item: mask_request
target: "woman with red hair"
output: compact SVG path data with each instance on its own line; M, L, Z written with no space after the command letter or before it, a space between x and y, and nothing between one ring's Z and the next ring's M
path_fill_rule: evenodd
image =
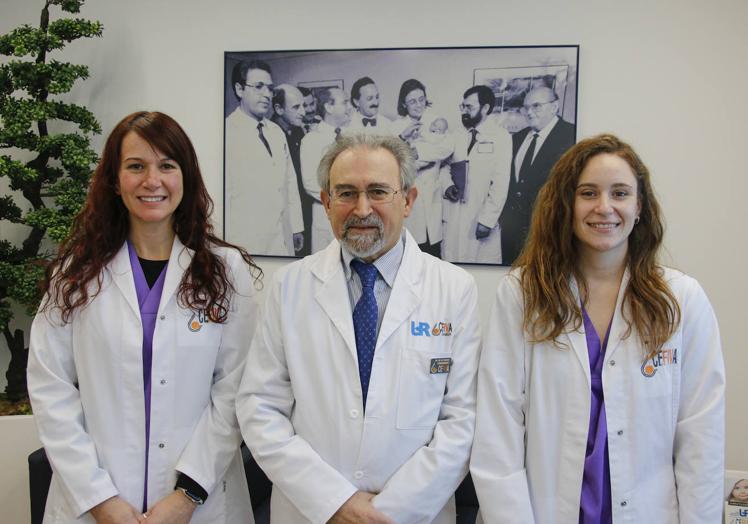
M28 372L29 392L41 440L52 465L53 473L44 521L113 523L170 522L237 523L253 519L239 448L241 439L234 411L234 397L255 323L255 296L261 272L245 250L218 239L209 220L212 204L202 179L195 151L184 130L169 116L156 112L136 112L122 119L108 137L86 201L56 259L47 267L44 301L32 325Z
M599 135L574 144L556 163L535 204L528 241L515 264L515 269L500 281L484 341L478 377L476 429L471 460L471 471L485 523L506 522L576 524L623 522L672 524L717 522L721 519L724 469L724 371L718 327L713 309L698 282L680 272L660 265L658 257L664 231L660 209L651 186L649 171L631 147L613 135Z

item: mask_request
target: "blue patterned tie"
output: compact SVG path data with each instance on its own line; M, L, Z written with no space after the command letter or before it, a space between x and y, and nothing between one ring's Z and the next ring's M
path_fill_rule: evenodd
M363 405L365 410L369 383L377 335L378 310L374 290L374 285L378 271L373 264L364 263L358 260L353 260L350 265L360 277L362 284L362 294L353 311L353 320L359 368L360 381L362 389Z

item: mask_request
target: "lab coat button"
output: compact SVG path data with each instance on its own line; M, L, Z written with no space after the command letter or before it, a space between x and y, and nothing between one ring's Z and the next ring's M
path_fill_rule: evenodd
M627 505L627 501L625 500L620 503L620 504L622 507L626 507Z
M617 433L618 437L619 436L623 435L623 430L618 430Z
M160 321L161 319L162 321L166 319L166 316L165 315L161 315L160 317Z
M165 444L162 442L163 443L159 443L158 446L161 449L165 448Z
M168 382L164 379L161 379L160 382L161 385L164 385Z
M357 480L359 480L364 477L364 472L362 471L356 471L354 474L354 478Z
M355 419L356 418L359 416L359 410L357 409L351 409L349 413L351 418Z
M610 366L615 366L616 363L615 360L612 360L609 362Z

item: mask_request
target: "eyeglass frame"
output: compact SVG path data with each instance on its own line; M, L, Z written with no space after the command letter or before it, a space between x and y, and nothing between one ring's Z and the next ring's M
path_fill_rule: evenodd
M328 191L333 202L342 205L352 205L357 203L360 198L361 193L365 193L370 205L389 204L393 202L397 193L404 193L404 190L395 190L390 187L373 187L364 190L344 189L338 191L352 193L350 201L346 200L334 191ZM372 198L369 193L373 191L385 191L389 196L389 200L377 200Z
M529 106L522 106L520 110L523 112L527 113L531 111L537 112L544 106L558 101L558 98L552 100L544 102L538 102L534 103Z
M273 93L275 88L275 84L271 83L267 84L263 82L257 82L255 83L245 83L244 86L253 88L259 92L263 91L266 87L270 93Z
M422 104L426 105L428 104L428 100L426 96L425 95L417 98L414 98L409 100L405 99L403 100L404 104L408 107L412 107L417 105L418 104Z

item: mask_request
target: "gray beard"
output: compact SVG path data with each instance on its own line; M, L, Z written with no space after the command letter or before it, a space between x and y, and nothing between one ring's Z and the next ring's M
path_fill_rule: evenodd
M372 256L380 251L384 247L383 222L376 214L373 213L362 219L352 217L347 220L344 225L344 231L341 242L351 254L359 258L367 258ZM349 233L349 227L358 225L373 226L377 226L377 235L366 234L360 235Z

